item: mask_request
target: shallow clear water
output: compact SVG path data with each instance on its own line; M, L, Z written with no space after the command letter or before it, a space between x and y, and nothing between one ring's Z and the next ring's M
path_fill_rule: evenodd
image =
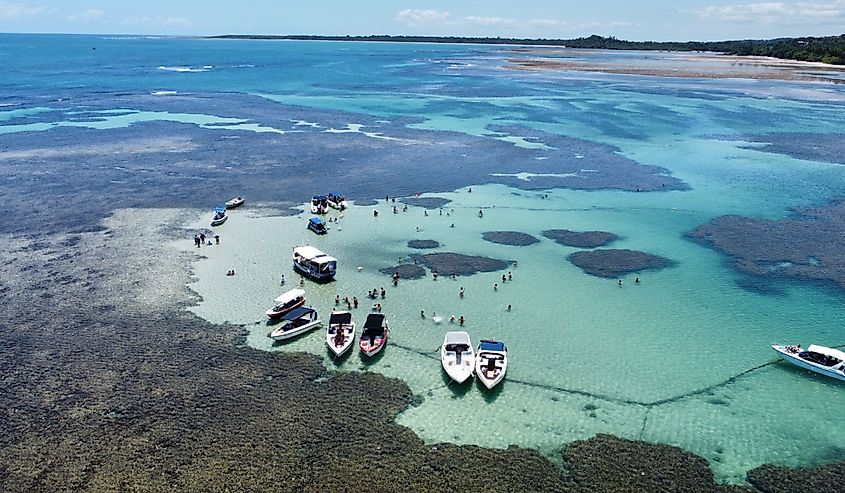
M619 154L643 164L660 166L692 187L689 191L638 193L611 191L548 190L549 197L501 185L472 183L473 193L444 186L434 195L451 199L442 216L414 207L395 216L383 202L375 219L371 207L352 207L324 238L305 231L307 217L267 217L250 202L219 229L222 245L201 248L193 288L204 300L191 310L212 321L245 324L251 345L264 350L313 352L341 370L375 371L403 379L425 402L404 412L398 420L430 441L537 447L553 456L566 442L602 433L677 445L708 458L720 479L742 481L746 470L764 462L807 466L841 457L845 429L839 415L845 401L845 387L778 363L769 345L776 342L842 344L845 313L841 295L800 283L777 282L782 295L766 295L741 289L728 258L683 238L693 228L723 213L781 219L794 207L823 204L845 194L845 176L840 165L802 160L767 151L760 139L778 142L798 133L845 135L842 113L845 88L828 84L731 79L705 80L557 72L526 73L503 68L515 52L506 47L371 43L327 43L1 35L0 134L43 131L68 126L103 130L154 121L177 122L220 131L287 132L312 129L369 132L354 125L377 118L435 132L451 131L515 145L529 156L518 160L520 180L537 178L537 159L575 151L555 148L548 135L559 135L614 147ZM333 362L319 330L282 345L272 346L263 314L281 292L297 284L290 265L291 247L308 241L340 259L337 281L326 285L306 284L308 299L326 319L337 295L359 297L356 319L361 324L371 302L364 301L368 289L386 286L384 308L393 329L389 347L374 361L364 361L357 353ZM573 250L539 236L542 229L608 230L622 237L612 247L642 250L675 260L674 268L624 277L623 285L584 274L565 259ZM505 382L495 392L484 392L476 385L447 385L436 356L451 315L464 316L471 338L501 338L509 344L511 362ZM395 289L379 270L415 252L406 246L410 239L435 239L447 251L517 261L511 282L501 283L501 272L452 279L403 281ZM307 122L273 120L254 108L234 109L225 102L242 93L260 96L268 108L314 108ZM527 248L498 245L481 240L482 232L514 229L542 238ZM203 111L181 112L162 103L175 93L205 98ZM340 134L324 133L326 146L306 150L329 160L345 156ZM445 177L462 174L461 162L432 163L431 172ZM636 63L641 54L598 52L595 56ZM493 154L490 159L490 183L506 168ZM345 188L327 177L325 190L303 190L302 196ZM583 162L583 170L591 169L591 155L578 156ZM445 318L440 325L430 319L435 312ZM205 215L194 226L207 227ZM278 286L284 272L289 286Z

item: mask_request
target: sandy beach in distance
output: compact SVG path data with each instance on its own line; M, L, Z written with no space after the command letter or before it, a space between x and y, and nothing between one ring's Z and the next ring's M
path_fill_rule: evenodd
M594 56L602 50L522 48L513 50L518 55L507 60L509 69L531 71L574 71L666 77L719 79L736 78L767 80L845 82L845 68L817 62L806 62L759 56L742 56L703 52L643 52L643 63L632 65L629 58L605 59Z

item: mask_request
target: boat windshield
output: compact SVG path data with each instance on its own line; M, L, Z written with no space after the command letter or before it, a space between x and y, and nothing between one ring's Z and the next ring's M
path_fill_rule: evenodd
M831 367L841 363L841 360L834 357L811 351L802 351L798 356L804 360L824 366Z
M447 344L446 347L446 351L450 352L454 352L461 353L469 350L469 346L465 344Z

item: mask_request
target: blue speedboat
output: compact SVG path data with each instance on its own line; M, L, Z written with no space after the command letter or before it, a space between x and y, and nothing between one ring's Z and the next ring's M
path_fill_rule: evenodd
M321 218L317 217L312 217L309 221L307 228L315 233L319 235L327 233L327 229L326 224Z

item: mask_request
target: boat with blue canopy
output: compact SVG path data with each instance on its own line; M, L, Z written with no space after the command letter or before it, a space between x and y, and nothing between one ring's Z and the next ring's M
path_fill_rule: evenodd
M343 210L347 209L347 202L344 196L336 192L330 192L327 196L328 205L334 209Z
M311 217L309 221L307 228L315 233L319 235L325 234L328 232L326 224L321 218L317 217Z
M226 213L226 207L225 206L221 207L216 207L214 210L215 213L211 221L211 226L217 226L221 225L227 221L228 217Z
M477 349L475 373L477 377L488 390L499 384L504 378L507 368L508 361L507 356L507 348L504 342L492 340L481 340Z

